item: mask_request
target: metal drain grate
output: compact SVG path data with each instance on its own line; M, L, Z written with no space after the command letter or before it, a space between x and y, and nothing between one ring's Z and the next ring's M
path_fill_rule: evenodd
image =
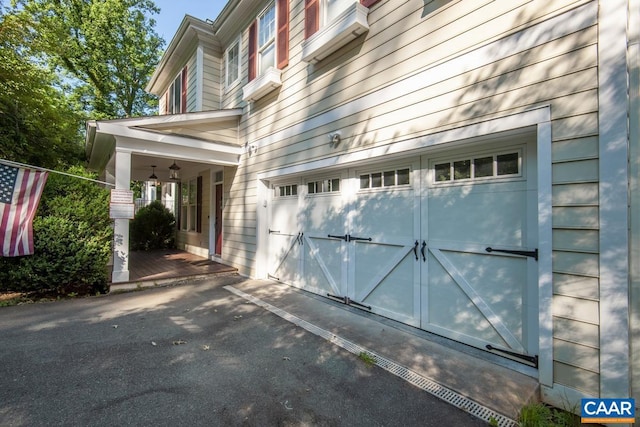
M356 355L364 353L370 356L379 367L401 378L415 386L461 409L486 422L491 422L500 427L516 427L517 423L513 420L482 405L419 374L414 371L361 346L334 334L285 311L231 286L225 286L224 289L253 303L306 330L329 341L334 344Z

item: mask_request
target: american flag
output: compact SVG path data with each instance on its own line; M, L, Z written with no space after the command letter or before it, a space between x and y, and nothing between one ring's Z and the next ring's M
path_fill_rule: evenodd
M2 257L9 257L29 255L34 253L32 223L48 174L44 172L1 164L0 165L0 247Z

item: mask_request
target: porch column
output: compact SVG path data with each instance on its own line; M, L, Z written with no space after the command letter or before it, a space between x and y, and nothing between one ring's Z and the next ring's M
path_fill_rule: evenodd
M129 269L128 265L129 259L129 219L115 219L114 222L113 270L112 275L112 283L119 283L129 281ZM131 152L119 149L116 149L115 156L115 188L129 190L131 177Z

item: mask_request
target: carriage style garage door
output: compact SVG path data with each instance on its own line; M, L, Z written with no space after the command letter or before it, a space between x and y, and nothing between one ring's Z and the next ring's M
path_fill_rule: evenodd
M390 163L357 167L324 175L313 175L274 184L269 223L270 277L321 295L332 295L398 321L481 348L489 348L504 356L533 364L537 350L537 204L535 143L524 141L517 144L486 145L474 150L452 150Z

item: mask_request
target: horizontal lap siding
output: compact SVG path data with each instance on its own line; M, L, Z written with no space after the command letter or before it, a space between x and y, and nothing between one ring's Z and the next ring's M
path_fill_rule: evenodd
M551 106L553 205L553 253L554 381L589 394L598 395L599 349L599 244L597 44L596 8L586 1L475 1L452 2L428 12L421 1L394 2L387 0L375 5L369 15L371 30L315 66L300 62L304 12L301 1L291 2L290 65L283 70L283 86L247 108L240 124L241 141L258 143L257 152L242 156L242 164L233 174L232 182L225 183L225 233L225 250L247 275L252 271L255 255L256 210L257 206L256 173L410 139L544 105ZM526 29L586 4L588 17L579 29L527 48L520 48L520 36L542 37ZM430 82L403 96L374 99L389 86L407 81L421 72ZM243 83L226 94L222 105L237 107L243 84L247 82L246 31L243 32L242 62ZM472 56L487 46L487 59L465 68L447 67L458 59ZM302 126L316 118L337 111L334 119L316 126ZM343 134L338 149L329 146L327 135L338 130ZM356 100L373 99L372 108L359 109Z
M190 58L186 65L187 67L187 112L192 112L196 111L197 97L197 65L197 57L195 52Z
M256 232L256 190L255 174L250 181L246 175L246 166L244 160L239 168L225 167L224 172L224 182L223 197L224 201L223 218L223 238L222 259L237 268L242 275L255 276Z
M220 96L221 84L224 80L221 76L221 61L220 54L208 48L204 48L203 51L203 65L204 63L202 89L203 87L203 111L216 110L221 107L221 100Z

